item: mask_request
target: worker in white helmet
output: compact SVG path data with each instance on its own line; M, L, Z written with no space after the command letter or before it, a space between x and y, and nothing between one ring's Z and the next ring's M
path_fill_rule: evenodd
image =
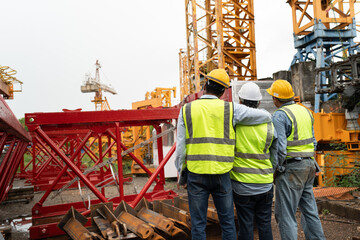
M231 181L229 176L229 172L233 167L234 158L235 136L234 126L237 124L248 125L260 124L266 122L271 122L271 116L268 112L257 109L247 107L241 104L224 101L220 99L230 84L230 79L227 73L224 69L213 69L206 77L207 80L204 86L204 94L199 99L185 104L180 111L178 119L177 132L176 155L175 164L179 174L179 185L187 184L187 188L191 221L191 235L192 239L201 240L206 240L207 213L209 196L211 195L217 212L222 233L222 240L237 240L234 218L234 211Z
M235 157L233 169L229 172L232 182L234 202L236 207L239 227L238 240L254 240L254 229L253 224L255 219L256 222L260 240L273 240L271 224L273 189L273 174L276 167L276 150L277 142L276 133L272 122L250 126L240 125L236 125L236 136ZM262 98L261 92L257 84L250 82L243 85L239 92L239 96L240 104L257 109Z

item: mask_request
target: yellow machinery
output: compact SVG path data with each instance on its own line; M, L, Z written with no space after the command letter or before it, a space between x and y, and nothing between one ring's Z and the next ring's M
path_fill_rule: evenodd
M89 75L86 76L86 80L82 86L81 87L81 92L84 93L95 92L95 96L92 102L94 102L95 106L95 111L101 110L110 110L110 106L105 96L103 99L102 93L103 91L108 92L113 94L117 94L117 92L111 87L101 83L100 80L100 75L99 71L101 67L101 66L98 60L96 60L96 64L95 65L96 67L95 78L93 78Z
M176 87L171 88L155 88L155 90L151 92L147 92L145 96L145 100L132 103L132 109L142 109L160 107L171 107L171 95L173 92L173 97L176 98ZM132 127L127 129L122 135L122 140L127 147L130 148L143 142L151 137L152 127L148 126L142 126L140 127ZM135 150L134 155L140 160L148 167L150 171L154 171L155 169L152 165L152 158L153 160L152 151L152 147L149 143L147 146ZM136 174L145 173L140 166L138 166L133 160L131 167L131 173Z
M6 99L13 99L14 97L13 93L16 92L21 92L22 90L21 88L18 90L14 90L14 84L17 83L22 87L23 82L19 81L16 77L13 76L17 73L17 71L7 66L0 66L0 94Z
M322 112L314 114L314 128L315 136L322 151L317 151L316 158L317 162L323 168L323 172L319 179L319 186L328 185L332 185L336 182L338 177L346 175L351 173L355 167L359 167L360 163L360 130L346 130L347 123L344 113L329 113ZM328 149L323 147L328 145ZM358 125L360 122L358 119Z

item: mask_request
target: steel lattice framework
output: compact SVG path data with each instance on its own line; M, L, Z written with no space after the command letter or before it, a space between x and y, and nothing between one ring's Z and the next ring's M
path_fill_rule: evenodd
M189 90L189 94L200 91L203 77L209 72L215 68L223 68L227 70L231 79L236 80L253 80L257 79L255 45L254 16L254 8L252 0L185 0L186 16L187 42L187 63L186 70L180 72L187 72L180 77L186 78L180 82L187 82L186 79L189 79Z
M353 18L355 17L354 4L357 1L351 0L307 0L305 1L291 0L286 1L289 3L292 9L293 25L294 34L298 36L301 35L306 35L312 32L315 25L320 21L322 22L327 29L332 29L334 30L343 29L353 23Z
M64 215L72 205L84 215L90 214L89 206L81 202L77 202L69 204L61 204L54 206L44 206L44 202L54 190L61 188L57 193L75 184L77 180L81 181L81 185L85 186L96 196L98 200L91 200L91 205L101 202L113 201L115 205L124 200L133 206L137 205L143 197L150 200L157 199L170 199L177 195L173 191L164 191L165 178L164 167L176 149L175 144L164 157L163 147L158 147L159 166L153 173L138 159L131 152L121 141L121 128L132 126L153 126L159 137L156 137L157 146L163 146L161 124L170 123L177 118L180 108L157 108L138 110L121 110L84 112L80 111L71 111L51 113L33 113L25 114L25 121L33 140L33 157L34 171L35 178L42 176L51 179L42 198L35 204L32 210L32 226L30 230L30 239L45 238L64 234L57 226L59 218L54 221L48 221L50 216L54 219ZM122 157L129 154L149 176L149 180L138 195L125 195L123 185L126 180L123 175L122 162ZM107 184L107 175L112 176L115 183L118 187L119 197L106 198L104 188L97 184L99 179L103 184ZM103 136L108 138L105 148L100 147L97 155L91 151L91 146L95 140L99 146L103 146L102 142ZM82 159L85 153L92 158L91 169L84 169ZM157 182L152 192L147 192L153 182ZM116 147L115 156L110 157L113 147ZM115 170L111 170L113 164L117 166L117 177ZM49 176L51 169L55 174ZM89 143L91 137L95 138Z
M330 66L333 63L341 60L345 60L359 50L358 46L353 42L356 35L356 27L354 6L355 0L343 1L345 0L308 0L304 1L292 0L287 1L292 9L293 26L294 36L294 45L297 50L291 65L297 62L316 61L316 68L322 68ZM330 94L322 94L320 89L329 87L330 81L323 73L316 85L315 105L314 108L315 113L320 111L320 101L325 102L337 96L336 93Z
M18 121L8 105L6 103L2 96L0 96L0 156L0 202L4 200L8 192L12 188L12 184L18 167L22 159L28 145L31 140L30 136Z

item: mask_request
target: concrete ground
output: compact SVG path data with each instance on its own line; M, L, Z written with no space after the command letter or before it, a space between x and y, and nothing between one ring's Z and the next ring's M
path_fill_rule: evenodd
M38 192L34 194L34 199L28 203L23 202L0 204L0 226L2 222L13 225L13 239L28 239L29 235L27 230L31 223L31 210L33 206L42 196L45 192ZM320 215L321 220L326 237L329 240L335 240L342 239L347 240L360 239L360 223L359 221L344 217L340 217L331 212L327 208L322 208ZM64 192L59 196L53 199L48 199L45 203L45 205L49 206L62 203L82 201L78 189L72 189ZM126 195L139 193L148 179L145 177L134 177L133 182L124 184L124 190ZM165 188L166 190L170 189L176 192L181 196L186 196L186 189L178 188L175 180L170 179L166 181ZM360 209L360 200L358 199L347 201L332 201L332 203L340 202L338 204L342 206L346 206L355 209ZM115 186L111 186L106 189L106 197L117 196L118 192ZM272 217L272 226L274 239L280 239L275 219ZM298 239L301 240L305 239L304 233L302 231L301 227L298 228ZM25 219L25 225L21 225L18 221ZM87 196L87 191L83 189L84 196ZM21 185L23 181L17 181L16 184ZM299 223L300 219L300 215L298 212L297 217ZM255 228L255 239L258 239L257 234ZM91 196L91 198L95 198L95 196ZM320 200L325 202L325 199Z

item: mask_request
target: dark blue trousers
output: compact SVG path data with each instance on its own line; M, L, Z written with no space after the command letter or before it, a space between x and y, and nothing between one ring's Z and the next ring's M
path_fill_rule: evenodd
M256 195L246 196L239 195L233 192L234 197L234 201L236 208L239 227L238 240L254 240L254 228L253 224L255 219L259 235L260 240L273 240L271 222L272 208L273 188L268 192Z
M211 194L217 211L222 233L222 240L236 240L236 229L234 219L234 210L231 181L230 178L229 173L221 174L197 174L188 172L187 186L192 230L191 228L192 239L201 240L206 240L206 232L205 234L207 219L207 212L209 195Z

